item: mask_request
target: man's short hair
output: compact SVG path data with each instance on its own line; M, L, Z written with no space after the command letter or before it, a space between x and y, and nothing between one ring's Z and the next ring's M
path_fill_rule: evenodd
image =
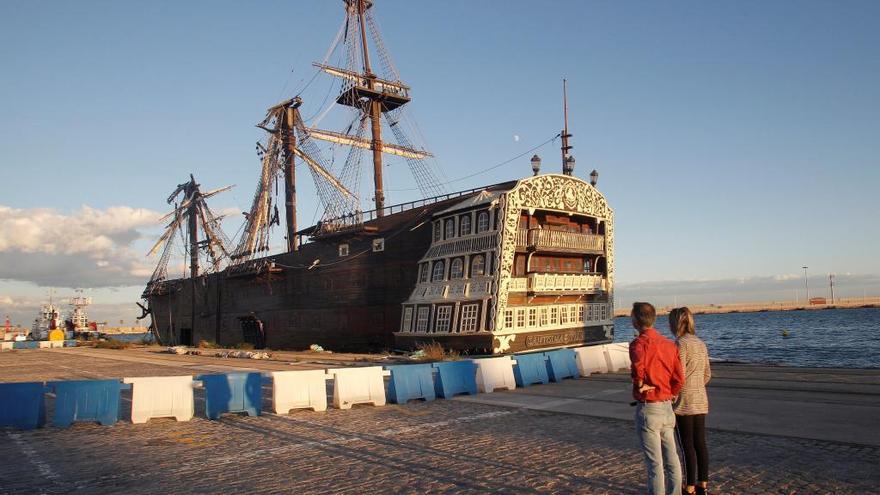
M635 324L640 328L647 328L652 327L656 319L656 310L652 304L645 302L635 302L631 312L631 316Z

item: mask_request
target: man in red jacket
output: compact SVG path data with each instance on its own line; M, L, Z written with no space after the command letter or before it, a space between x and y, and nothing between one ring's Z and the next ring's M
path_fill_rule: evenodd
M676 422L671 402L681 389L685 381L677 347L672 341L660 335L653 327L656 316L655 308L649 303L635 302L631 314L632 324L639 334L629 347L633 385L633 396L637 403L635 416L637 433L645 458L648 474L648 495L681 495L682 474L676 446L674 429Z

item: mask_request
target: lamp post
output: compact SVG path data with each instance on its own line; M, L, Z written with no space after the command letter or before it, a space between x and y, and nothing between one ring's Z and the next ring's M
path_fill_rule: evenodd
M564 161L563 169L563 173L566 175L571 176L575 167L575 158L570 154Z
M831 299L831 303L833 306L834 302L834 274L829 274L830 295Z
M599 173L594 169L590 174L590 184L595 187L596 186L598 181Z
M531 166L533 171L533 175L535 176L539 173L541 165L541 159L536 153L531 159Z
M807 271L808 267L807 266L803 266L805 277L806 302L809 306L810 297L809 292L808 278Z

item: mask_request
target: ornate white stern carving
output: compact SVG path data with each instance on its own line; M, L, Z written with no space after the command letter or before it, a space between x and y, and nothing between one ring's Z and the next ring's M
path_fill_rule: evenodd
M498 283L495 298L495 309L490 322L494 324L490 327L496 334L506 329L504 318L500 317L507 307L509 293L511 288L514 258L519 230L519 220L521 211L528 209L541 209L566 213L571 212L592 216L605 223L605 247L607 266L607 281L605 289L609 297L609 303L613 299L614 249L613 212L604 196L592 185L576 177L552 174L533 176L520 180L515 187L499 198L500 216L502 223L499 233L500 248L496 251L496 265L498 269ZM509 348L509 340L502 340L502 348ZM501 340L508 336L495 336Z

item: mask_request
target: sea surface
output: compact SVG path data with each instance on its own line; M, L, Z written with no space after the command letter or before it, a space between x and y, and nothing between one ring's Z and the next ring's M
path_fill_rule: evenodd
M856 309L837 309L695 315L696 334L706 342L712 360L805 367L880 368L880 308L860 308ZM635 332L628 317L615 318L615 342L628 342L634 338ZM656 327L663 335L670 337L667 315L659 316Z
M153 335L148 332L144 333L115 334L107 334L107 337L117 340L125 342L139 343L146 340L151 341L153 340Z

